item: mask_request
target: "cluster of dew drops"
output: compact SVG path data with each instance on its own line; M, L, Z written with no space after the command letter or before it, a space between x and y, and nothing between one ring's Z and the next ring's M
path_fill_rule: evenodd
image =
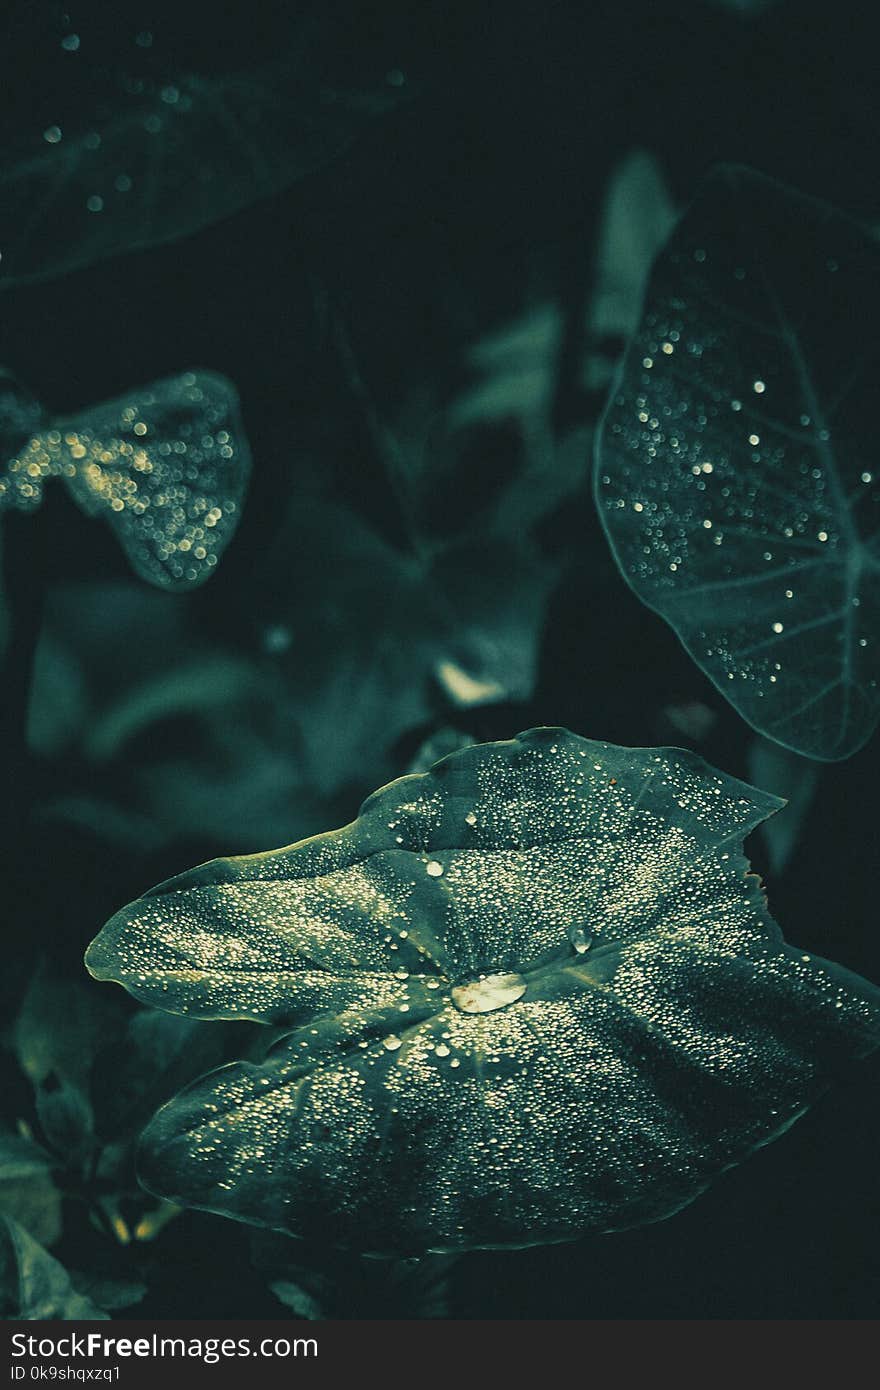
M749 660L742 642L715 636L716 646L704 654L719 659L730 679L779 681L783 666L779 641L801 630L789 623L787 608L798 596L800 578L830 559L844 566L850 553L858 553L859 563L879 567L858 538L851 516L863 501L880 501L875 470L861 468L858 491L841 501L828 486L830 429L802 411L794 442L814 455L797 463L797 482L781 472L791 448L791 432L766 414L767 404L772 410L772 380L753 374L748 400L735 396L726 399L700 376L700 362L718 341L718 335L700 320L690 337L684 325L690 309L683 299L670 300L674 318L646 315L640 391L632 403L624 393L615 397L615 411L626 411L625 420L613 413L609 425L621 448L616 479L607 470L601 477L611 532L625 539L627 567L641 591L672 594L699 588L703 572L719 572L704 559L706 543L720 549L728 541L735 551L763 542L761 561L781 582L779 613L767 617L765 638L754 643L759 660ZM739 449L724 417L725 411L744 420ZM655 404L678 378L683 382L678 403ZM858 609L862 600L850 580L843 601L845 608ZM738 553L721 573L737 580L744 572ZM700 246L690 254L695 265L705 265L710 253ZM678 467L654 473L653 460L671 458ZM672 359L683 351L690 362L677 372ZM864 631L854 638L861 650L872 644ZM719 446L707 448L704 436L718 432ZM628 512L636 523L622 526L615 515ZM747 272L739 266L732 272L735 280L745 280ZM830 257L825 268L833 275L840 267ZM698 494L702 502L684 501L685 493ZM848 612L834 612L828 617L848 620ZM643 461L630 467L625 456ZM710 401L693 402L701 394Z

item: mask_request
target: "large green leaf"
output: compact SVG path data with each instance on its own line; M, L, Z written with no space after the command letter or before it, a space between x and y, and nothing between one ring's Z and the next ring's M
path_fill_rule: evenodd
M782 804L677 749L626 750L546 728L508 742L469 747L372 795L352 825L279 851L213 862L169 881L113 917L87 952L88 969L159 1008L202 1018L246 1018L295 1025L260 1065L232 1064L198 1081L158 1112L142 1139L142 1177L149 1188L177 1201L299 1234L386 1252L538 1243L660 1219L694 1198L717 1173L788 1128L839 1066L880 1044L880 992L854 975L785 946L740 848L742 837Z
M66 1270L16 1222L6 1217L0 1217L0 1316L7 1320L86 1320L107 1319L107 1313L76 1291Z
M639 597L671 624L694 659L750 725L795 751L826 761L848 757L867 740L880 717L880 478L875 460L873 351L880 315L880 249L874 236L838 212L747 169L724 166L710 175L654 267L640 328L632 340L603 422L596 453L596 491L599 510L620 568Z
M201 370L162 380L64 419L31 424L28 432L22 433L23 408L9 414L9 432L5 428L0 395L0 506L30 511L41 504L44 482L53 477L63 478L79 506L90 516L100 516L112 526L133 568L144 580L166 589L189 589L208 579L235 531L250 470L250 452L241 420L237 394L230 381L214 373Z

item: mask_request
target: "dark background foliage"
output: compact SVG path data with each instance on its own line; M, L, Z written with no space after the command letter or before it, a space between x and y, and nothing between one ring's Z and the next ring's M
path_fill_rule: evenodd
M266 1250L244 1226L192 1213L159 1218L132 1178L129 1135L186 1077L262 1043L247 1026L202 1025L154 1038L128 999L85 978L81 951L111 912L159 880L213 855L269 847L343 823L373 786L408 769L424 741L452 728L474 739L499 738L540 722L623 744L690 743L721 769L748 778L754 736L702 677L663 623L640 605L618 576L594 512L585 469L606 382L583 375L589 349L612 361L622 344L612 333L591 346L585 329L597 288L597 235L609 177L634 148L653 155L678 207L715 160L746 162L878 224L878 86L871 7L793 0L754 13L705 2L336 4L327 72L343 88L403 73L409 99L368 124L344 155L291 188L193 236L2 295L0 358L54 411L71 410L194 365L225 372L238 386L256 465L243 523L215 577L191 596L158 594L134 579L107 528L86 520L53 488L39 516L4 520L5 588L39 632L32 692L24 708L25 651L3 677L5 1121L58 1153L42 1189L12 1188L12 1214L35 1210L36 1235L93 1291L98 1278L145 1288L135 1316L276 1316L282 1307L268 1287L291 1259L337 1286L337 1314L380 1316L432 1307L425 1272L358 1269L329 1252ZM446 1271L445 1311L461 1317L865 1317L877 1314L877 1064L865 1064L793 1129L672 1220L648 1229L551 1248L467 1255ZM849 763L822 767L787 864L771 874L766 841L749 846L787 939L880 980L873 800L880 764L877 739ZM133 33L148 29L171 68L214 74L249 68L297 41L294 6L122 2L68 7L70 28L101 36L112 66ZM547 506L522 502L498 549L484 547L485 526L529 462L527 389L496 366L497 403L457 425L454 406L481 385L469 349L521 325L538 370L547 356L542 322L558 320L543 464L572 480ZM5 51L17 54L1 117L5 133L39 117L47 83L76 86L76 70L43 40L64 26L58 6L12 6ZM483 703L461 704L436 672L445 660L493 687ZM877 329L841 323L850 341Z

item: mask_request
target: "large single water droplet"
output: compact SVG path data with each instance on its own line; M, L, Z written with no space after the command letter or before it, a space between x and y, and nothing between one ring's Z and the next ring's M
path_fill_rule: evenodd
M570 934L570 939L575 951L579 954L585 954L588 950L591 944L592 938L582 927L578 926L573 929Z
M426 868L427 874L432 877L440 877L443 873L443 868L442 864L435 860L427 861Z
M473 1014L495 1011L519 1000L526 991L527 981L518 973L499 973L481 977L453 987L451 994L453 1002L463 1012Z

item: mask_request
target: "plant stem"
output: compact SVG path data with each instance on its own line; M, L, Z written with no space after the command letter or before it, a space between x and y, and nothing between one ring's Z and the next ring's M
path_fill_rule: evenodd
M331 311L333 339L348 388L360 408L363 421L375 454L381 465L397 509L405 538L413 554L420 559L424 558L424 547L421 541L411 494L406 475L407 469L396 439L381 419L361 373L348 330L340 315Z

